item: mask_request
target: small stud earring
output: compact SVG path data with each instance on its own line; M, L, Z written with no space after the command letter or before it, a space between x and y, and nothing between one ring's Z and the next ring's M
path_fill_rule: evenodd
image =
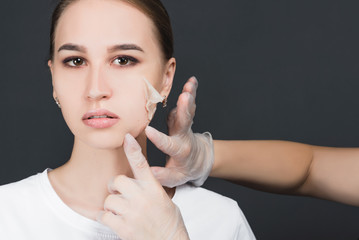
M167 98L165 95L164 98L162 102L163 108L167 107Z
M55 101L58 107L61 108L61 105L57 97L55 97Z

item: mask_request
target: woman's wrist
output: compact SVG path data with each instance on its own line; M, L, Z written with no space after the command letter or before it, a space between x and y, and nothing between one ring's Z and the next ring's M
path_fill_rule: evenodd
M214 156L214 160L211 171L209 176L214 177L219 177L219 174L221 166L221 160L222 153L221 140L213 140Z

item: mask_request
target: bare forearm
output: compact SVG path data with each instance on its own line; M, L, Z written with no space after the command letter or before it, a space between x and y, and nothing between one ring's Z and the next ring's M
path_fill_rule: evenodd
M284 141L224 141L216 140L214 144L215 162L210 176L231 180L247 186L256 188L262 190L274 192L288 192L297 189L307 178L312 158L312 148L308 145Z
M227 179L235 182L239 184L266 191L279 193L304 195L336 201L357 206L359 206L359 148L343 148L321 147L298 143L283 141L218 141L214 141L215 162L210 176Z

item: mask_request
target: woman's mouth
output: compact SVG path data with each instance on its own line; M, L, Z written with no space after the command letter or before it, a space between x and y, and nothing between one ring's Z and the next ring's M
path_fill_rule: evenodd
M119 121L119 117L115 114L105 109L99 109L97 110L92 110L88 112L82 117L82 121L83 121L85 125L90 127L100 129L112 127L114 125Z
M113 119L113 117L105 115L100 115L102 116L92 116L86 119L91 119L104 118L109 118Z

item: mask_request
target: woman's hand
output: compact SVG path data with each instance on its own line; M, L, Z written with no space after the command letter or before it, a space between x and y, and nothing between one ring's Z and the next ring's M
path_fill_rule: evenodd
M183 90L177 102L177 107L171 111L168 119L169 137L151 127L146 127L146 132L147 136L160 150L169 155L165 168L161 167L152 167L153 173L163 186L173 187L189 181L198 186L202 185L209 175L214 162L214 156L212 138L209 133L199 134L194 134L191 128L195 114L196 107L195 100L198 83L195 77L191 77L184 86Z
M134 175L135 179L122 175L117 176L109 185L109 190L111 194L106 198L104 205L104 210L98 218L98 221L110 227L120 238L125 240L132 239L189 239L181 214L177 206L174 204L158 181L154 177L146 160L141 151L141 148L135 139L127 133L124 143L124 149Z

